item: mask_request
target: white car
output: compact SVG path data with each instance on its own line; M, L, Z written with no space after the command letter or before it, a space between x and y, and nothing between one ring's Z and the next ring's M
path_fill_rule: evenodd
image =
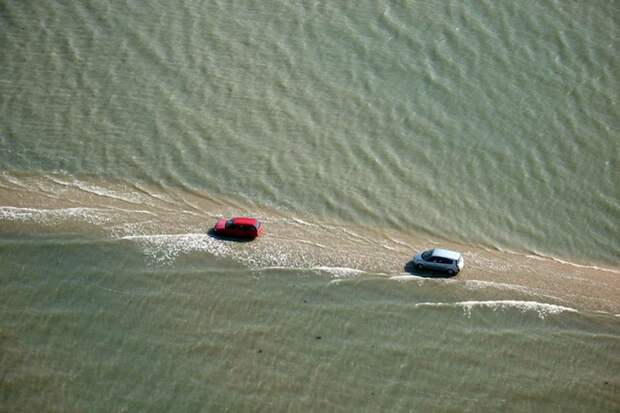
M416 268L421 269L428 269L446 272L450 275L456 275L464 267L464 261L462 255L458 252L437 248L417 253L413 259L413 262Z

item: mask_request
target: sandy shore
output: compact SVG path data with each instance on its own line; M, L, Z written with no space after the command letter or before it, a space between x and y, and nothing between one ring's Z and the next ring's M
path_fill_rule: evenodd
M503 251L497 248L453 243L423 235L322 222L306 217L301 218L289 213L250 206L222 198L215 199L207 194L185 192L168 188L149 188L118 183L92 182L70 178L20 177L5 174L0 176L0 233L28 232L82 231L108 238L138 240L160 264L170 264L179 253L202 252L229 257L255 269L274 266L292 268L339 268L357 276L365 272L390 276L407 273L407 264L415 251L440 246L460 251L465 255L466 268L450 282L458 282L522 294L529 294L537 300L586 310L620 314L620 269L594 263L573 263L566 259L560 259L523 252ZM206 233L217 217L248 213L260 217L268 227L265 236L253 243L230 243L210 238ZM410 275L430 278L434 274L414 273Z

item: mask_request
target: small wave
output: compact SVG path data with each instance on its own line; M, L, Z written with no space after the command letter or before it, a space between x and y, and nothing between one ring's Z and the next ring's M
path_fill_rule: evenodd
M161 265L173 263L180 254L187 254L193 252L204 251L216 256L222 256L231 254L231 249L225 244L217 240L206 234L196 233L190 233L188 234L168 234L146 235L133 235L120 237L119 239L126 240L135 241L143 248L145 253L152 263Z
M610 272L611 273L620 274L619 270L593 265L581 264L565 260L549 255L548 255L535 251L531 254L525 254L508 249L499 247L495 247L494 249L502 253L507 254L523 257L540 261L552 261L561 264L571 266L576 268L589 269L600 271ZM480 248L486 251L494 251L481 245Z
M425 302L415 304L415 308L440 308L444 307L451 308L462 308L465 315L469 318L474 308L488 308L494 311L505 311L509 309L517 309L523 313L534 310L541 319L545 319L548 315L557 314L564 312L578 312L576 309L557 305L532 301L502 300L492 300L490 301L466 301L450 303L440 302Z
M78 221L94 225L102 225L111 223L119 219L119 213L136 214L142 214L156 216L152 212L144 210L136 210L111 207L102 208L80 207L43 209L6 206L0 206L0 220L20 222L27 222L46 225L53 225L65 222L74 221Z
M343 232L348 235L354 239L361 241L368 244L373 244L373 242L369 239L354 232L345 228L341 228L342 232Z
M13 176L6 172L3 172L1 177L11 184L22 189L28 190L32 192L33 188L27 185L17 178Z
M387 240L399 246L403 247L408 250L416 249L413 247L408 243L398 239L390 237L387 237Z
M425 278L420 276L409 274L400 274L398 275L392 276L391 275L390 280L400 281L419 280L424 280Z
M344 278L356 276L360 274L365 273L365 271L357 269L345 267L337 267L321 266L311 267L312 270L321 272L325 272L330 274L335 277L340 278Z
M591 269L599 271L603 271L618 274L620 274L620 271L604 267L593 265L580 264L569 261L563 260L559 258L535 252L534 254L525 255L527 258L541 260L548 260L556 262L564 265L568 265L573 267L585 269Z
M77 179L68 182L54 177L48 177L51 181L59 185L69 187L73 187L85 192L93 194L98 196L105 197L133 204L143 204L145 200L144 197L137 193L133 192L128 192L122 193L81 181Z
M296 268L284 266L264 266L262 267L254 268L254 271L288 271L296 269Z
M24 222L30 222L42 224L53 224L64 221L71 220L78 220L92 224L103 224L109 222L111 218L104 216L107 210L99 208L86 208L82 207L70 208L46 209L24 208L5 206L0 206L0 220L4 220Z
M314 246L323 249L327 249L330 248L326 245L316 242L304 240L298 240L298 242L308 245Z
M402 273L403 274L393 275L389 277L390 280L399 282L404 283L416 282L418 286L422 287L427 283L433 283L435 284L440 283L445 283L450 281L444 278L432 278L415 275L414 274Z
M473 280L464 280L465 287L472 290L479 289L492 288L502 290L512 290L530 294L536 293L531 289L520 285L503 283L489 281Z
M131 186L148 197L170 204L176 204L177 202L169 195L165 193L158 193L149 190L135 183Z
M311 223L308 222L296 217L292 217L291 220L292 221L296 223L304 226L315 227L319 227L319 225Z
M256 271L276 271L280 270L287 271L306 271L315 272L326 273L330 275L335 278L349 278L354 277L360 274L366 273L366 271L353 268L343 267L318 266L310 267L281 266L280 266L264 266L256 269Z
M420 285L425 282L438 283L451 283L456 281L451 279L442 277L428 277L422 276L406 273L401 273L401 274L389 276L390 280L403 282L412 281L416 281Z
M391 252L398 252L399 250L386 244L387 243L382 243L381 246L384 249Z

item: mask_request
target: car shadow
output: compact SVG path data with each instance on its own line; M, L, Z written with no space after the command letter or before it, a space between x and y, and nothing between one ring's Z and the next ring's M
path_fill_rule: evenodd
M419 269L414 265L413 261L409 261L404 267L404 271L412 275L427 278L452 278L457 275L451 275L444 272L435 271L426 269Z
M207 235L212 238L223 241L230 242L244 243L251 242L255 240L255 238L246 238L230 237L226 237L216 234L214 228L210 228L207 232Z

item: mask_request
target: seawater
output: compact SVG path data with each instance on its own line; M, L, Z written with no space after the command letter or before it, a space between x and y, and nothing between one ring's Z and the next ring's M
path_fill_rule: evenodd
M354 2L186 2L0 2L0 306L0 411L614 411L620 408L619 252L618 229L620 214L618 116L618 5L614 2ZM414 251L440 245L462 250L468 267L455 279L443 279L413 272L406 265ZM266 236L253 243L224 242L207 234L216 217L244 213L258 216L266 223Z

